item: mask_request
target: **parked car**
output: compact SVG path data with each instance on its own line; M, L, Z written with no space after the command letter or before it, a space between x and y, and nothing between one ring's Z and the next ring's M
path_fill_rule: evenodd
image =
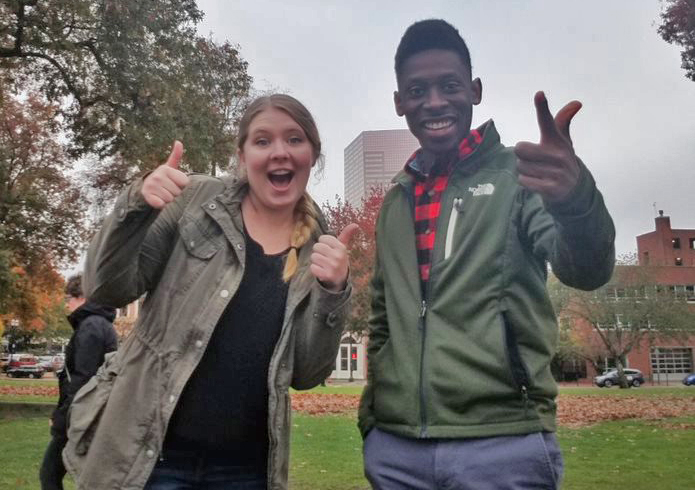
M600 387L609 387L619 384L619 379L618 370L614 368L605 371L601 375L594 377L594 383ZM634 369L626 369L624 371L628 385L635 387L641 386L645 381L643 374L640 370Z
M36 356L29 354L12 354L9 361L6 372L8 377L32 377L37 379L43 377L45 371L40 365Z
M45 355L43 356L38 356L38 362L42 369L43 368L46 372L54 370L53 369L52 360L53 360L53 356L49 355Z
M65 357L62 353L56 355L52 357L52 370L57 373L63 369L65 361Z
M682 381L684 385L689 386L695 386L695 373L691 373L684 377Z

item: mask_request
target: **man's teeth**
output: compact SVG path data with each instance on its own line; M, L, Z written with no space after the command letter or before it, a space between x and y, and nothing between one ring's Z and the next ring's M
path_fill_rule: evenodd
M441 121L434 121L426 122L424 126L428 129L437 130L445 128L450 126L453 124L453 120L445 120Z

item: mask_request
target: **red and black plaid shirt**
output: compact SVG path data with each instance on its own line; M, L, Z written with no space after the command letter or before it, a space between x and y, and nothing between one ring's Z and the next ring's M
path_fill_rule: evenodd
M414 189L414 208L417 257L421 281L421 286L424 293L429 278L432 261L432 253L435 242L437 220L440 214L441 202L442 195L447 186L452 171L456 164L471 155L482 140L481 132L472 129L469 134L459 145L458 159L453 160L445 164L439 164L433 167L429 174L425 174L417 168L417 160L421 150L419 150L406 162L405 171L414 177L415 182Z

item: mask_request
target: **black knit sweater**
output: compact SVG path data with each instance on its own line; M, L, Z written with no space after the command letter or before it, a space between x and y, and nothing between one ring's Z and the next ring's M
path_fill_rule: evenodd
M164 458L168 448L194 450L217 455L233 464L252 465L264 469L267 462L268 436L268 390L267 383L269 363L282 327L288 287L281 278L285 254L265 255L261 246L247 235L245 271L238 289L218 322L202 359L186 385L170 422L164 448Z

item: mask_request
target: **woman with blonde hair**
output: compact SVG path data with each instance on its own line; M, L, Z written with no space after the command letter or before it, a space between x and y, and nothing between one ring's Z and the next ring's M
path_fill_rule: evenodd
M320 211L305 190L312 169L321 159L321 143L312 115L299 101L285 94L261 97L250 104L241 121L238 140L239 176L224 178L185 174L177 168L184 148L176 141L168 161L129 187L118 199L114 210L90 245L85 280L89 298L119 308L146 294L137 325L118 352L107 360L98 373L78 394L73 403L64 460L79 489L283 489L288 483L290 401L287 388L308 389L322 382L333 368L350 296L347 244L358 226L350 224L337 238L328 232Z

